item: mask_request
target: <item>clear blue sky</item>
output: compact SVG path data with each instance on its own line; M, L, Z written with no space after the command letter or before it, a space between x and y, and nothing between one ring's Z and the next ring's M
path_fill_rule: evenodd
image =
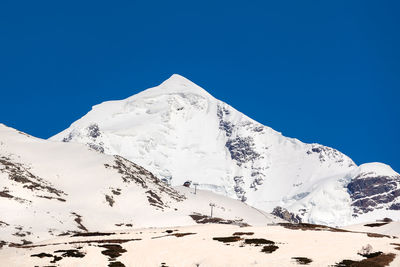
M226 102L254 119L283 133L306 142L316 142L336 148L353 158L357 164L374 161L385 162L400 172L400 15L400 1L394 1L160 1L14 1L1 0L0 8L0 122L39 137L46 138L62 130L89 111L92 105L108 100L125 98L149 87L157 85L174 73L181 74L203 87L216 97Z

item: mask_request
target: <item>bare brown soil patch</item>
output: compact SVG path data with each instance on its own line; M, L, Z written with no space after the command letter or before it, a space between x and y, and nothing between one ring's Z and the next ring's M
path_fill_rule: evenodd
M378 227L388 224L388 222L383 222L385 223L374 223L366 224L363 226L370 227Z
M252 239L245 239L244 242L246 244L259 246L260 245L272 245L276 243L273 241L261 238L254 238Z
M214 240L225 243L236 242L241 240L243 239L239 236L231 236L229 237L214 237L213 240Z
M235 236L248 235L252 235L255 233L253 232L236 232L232 234Z
M388 266L394 259L396 255L392 253L387 253L389 254L379 254L381 255L375 257L369 258L359 261L348 260L344 260L332 266L337 267L381 267Z
M71 236L74 237L83 237L100 236L109 236L114 234L116 233L111 233L95 232L80 232L82 233L77 233Z
M275 245L266 245L268 246L263 246L263 247L261 251L261 252L268 253L268 254L273 252L277 250L279 247Z
M294 259L296 263L300 265L307 265L311 263L312 261L313 260L305 257L292 257L293 261Z

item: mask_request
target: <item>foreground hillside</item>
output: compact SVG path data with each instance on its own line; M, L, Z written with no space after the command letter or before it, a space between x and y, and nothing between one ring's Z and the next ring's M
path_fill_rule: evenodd
M312 266L400 266L400 241L392 236L352 232L319 226L303 224L299 225L286 224L262 227L242 227L231 225L210 225L162 228L151 228L98 233L77 234L73 236L61 237L47 241L25 246L4 248L0 252L0 260L4 266L115 266L121 267L138 266L274 266L280 267L305 265Z
M385 217L400 218L400 176L387 165L380 163L369 163L358 166L347 156L335 149L318 144L306 144L296 139L285 137L278 132L253 120L225 103L216 99L203 89L180 75L174 75L160 85L146 90L123 100L105 102L93 107L91 111L62 132L51 138L51 140L82 143L105 154L119 155L139 164L153 173L159 178L170 179L173 185L181 185L188 180L200 183L199 187L235 198L268 212L275 210L278 216L285 212L294 221L299 221L332 225L345 225Z
M210 214L210 203L214 204L213 211L214 217L218 217L221 223L231 223L241 225L265 225L279 220L268 214L253 208L239 201L209 192L199 191L194 194L194 190L180 187L175 189L168 186L142 167L119 156L105 155L80 144L71 144L52 142L36 138L0 124L0 246L26 244L78 232L99 231L111 231L120 229L144 227L157 227L191 225L203 222L205 217Z

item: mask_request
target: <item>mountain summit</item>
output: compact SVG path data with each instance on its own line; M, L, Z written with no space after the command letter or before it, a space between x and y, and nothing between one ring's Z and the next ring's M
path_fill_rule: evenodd
M198 182L200 188L209 190L235 198L261 209L280 215L285 214L293 220L334 225L344 225L354 222L370 220L385 214L394 218L400 218L400 177L397 173L387 176L387 169L378 164L357 166L350 158L335 149L317 144L306 144L296 139L284 137L278 132L251 119L225 103L216 99L200 87L182 76L174 74L160 85L146 90L123 100L105 102L93 107L91 111L62 132L51 138L51 140L83 143L102 153L122 156L144 167L161 179L171 180L172 185L180 185L187 181ZM379 183L371 186L371 182Z

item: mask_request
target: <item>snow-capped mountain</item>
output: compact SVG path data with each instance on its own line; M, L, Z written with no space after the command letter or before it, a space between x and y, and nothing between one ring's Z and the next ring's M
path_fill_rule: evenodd
M337 150L318 144L306 144L296 139L285 137L280 133L251 119L225 103L216 99L200 87L180 75L173 75L160 85L123 100L105 102L93 107L91 111L62 132L50 139L56 141L79 142L106 154L122 156L146 168L159 178L171 180L173 185L180 185L188 180L199 183L199 187L242 200L251 205L269 212L274 209L278 215L284 212L294 219L308 222L335 225L343 225L364 219L366 214L370 220L386 211L396 218L400 218L399 205L400 176L385 165L377 163L364 165L357 167L351 159ZM381 185L379 190L371 189L371 182L387 183L389 180L391 186Z
M181 187L171 188L145 169L119 156L101 154L81 144L55 142L39 139L0 124L0 246L9 243L28 243L51 238L55 236L84 231L111 231L119 229L159 226L160 227L190 225L203 222L210 213L210 202L214 203L213 214L221 223L263 225L281 220L251 207L242 202L206 191L197 190L195 195L191 189Z

